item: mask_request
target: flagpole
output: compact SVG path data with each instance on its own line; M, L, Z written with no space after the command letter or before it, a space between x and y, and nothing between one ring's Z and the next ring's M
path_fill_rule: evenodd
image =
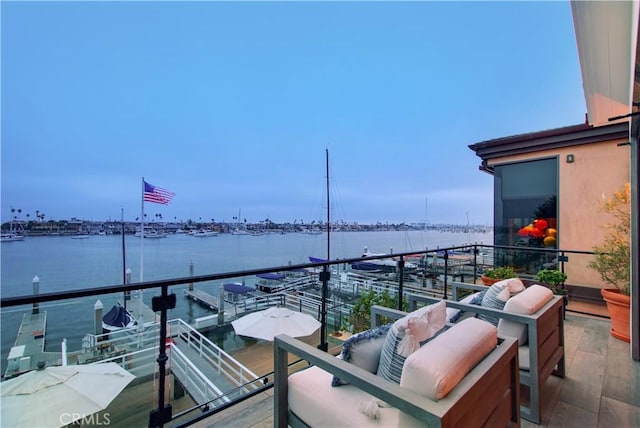
M144 198L145 186L144 177L142 177L142 186L141 199L140 232L141 243L140 258L140 282L143 282L143 263L144 257L143 259L144 250L143 252L144 246Z
M143 282L143 264L144 260L143 256L144 252L144 204L145 184L144 177L142 177L141 208L141 213L140 217L141 221L140 226L140 239L141 243L140 256L140 282ZM144 328L144 314L143 291L141 288L138 292L138 317L137 322L138 326L138 344L140 348L142 341L142 335Z

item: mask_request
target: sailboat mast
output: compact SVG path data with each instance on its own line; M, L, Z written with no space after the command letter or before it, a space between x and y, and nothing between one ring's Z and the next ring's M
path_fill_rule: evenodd
M424 229L425 233L427 231L428 215L428 198L425 198L425 216L424 225Z
M330 260L330 206L330 202L329 171L329 158L328 149L326 149L326 188L327 192L326 193L327 197L326 201L327 207L327 260Z
M122 258L122 267L123 281L123 285L126 285L127 281L126 280L126 258L125 235L124 212L123 208L121 208L121 236ZM130 297L130 292L126 291L124 293L124 307L126 310L127 301Z

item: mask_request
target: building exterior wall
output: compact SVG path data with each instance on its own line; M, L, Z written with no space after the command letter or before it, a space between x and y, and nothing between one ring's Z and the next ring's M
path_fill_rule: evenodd
M600 210L600 201L607 199L629 181L630 167L629 163L630 145L617 145L627 143L627 139L614 140L573 146L491 159L488 166L553 157L558 157L558 238L557 247L565 250L592 251L594 245L601 243L605 235L604 224L610 223L614 219ZM567 282L573 285L578 285L604 287L597 272L586 267L587 263L592 259L592 255L570 254L565 267L568 278ZM567 155L573 155L573 162L567 162Z

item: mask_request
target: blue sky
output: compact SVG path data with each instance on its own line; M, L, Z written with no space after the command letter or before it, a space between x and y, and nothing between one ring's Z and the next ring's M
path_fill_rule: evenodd
M164 219L231 221L240 209L247 220L306 221L325 219L325 149L329 149L332 219L363 222L429 222L467 223L492 224L492 177L478 170L480 160L467 146L479 141L581 123L586 111L569 2L6 2L1 2L1 90L2 220L9 220L11 206L34 217L37 209L49 219L79 218L93 220L120 219L121 208L129 221L141 214L141 178L177 193L171 205L145 204L147 215L162 214Z

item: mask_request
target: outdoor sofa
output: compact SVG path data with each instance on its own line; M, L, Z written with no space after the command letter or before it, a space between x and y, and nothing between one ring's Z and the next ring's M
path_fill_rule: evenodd
M510 311L493 309L475 304L464 303L457 300L464 290L473 293L489 290L487 286L458 282L452 282L452 300L445 300L448 310L462 310L463 318L469 315L496 317L500 320L497 327L499 337L516 337L519 341L520 384L529 388L529 396L528 405L521 404L521 417L538 425L541 420L541 389L551 374L563 378L565 374L564 331L564 317L562 296L553 295L546 287L535 285L527 287L518 298L521 302L527 298L527 303L517 305L519 312L533 312L531 313L515 313ZM410 310L415 310L420 303L432 304L440 300L420 295L408 294L409 306ZM378 325L382 314L388 314L385 308L375 307L372 311L372 325ZM529 309L538 308L534 311L522 310L523 306ZM472 296L468 295L465 300L469 301ZM509 309L508 305L503 309Z
M276 336L274 344L275 378L274 413L274 427L305 427L428 426L432 427L519 426L519 379L517 341L511 338L498 338L496 328L482 320L469 320L465 326L453 326L419 348L406 358L400 384L390 381L365 368L323 352L298 340L285 335ZM289 352L308 362L309 367L290 374L288 364ZM365 410L367 405L375 407L375 416ZM396 319L408 315L395 310ZM339 387L332 383L337 377L340 382ZM478 354L478 346L484 349ZM374 329L361 333L365 335Z

